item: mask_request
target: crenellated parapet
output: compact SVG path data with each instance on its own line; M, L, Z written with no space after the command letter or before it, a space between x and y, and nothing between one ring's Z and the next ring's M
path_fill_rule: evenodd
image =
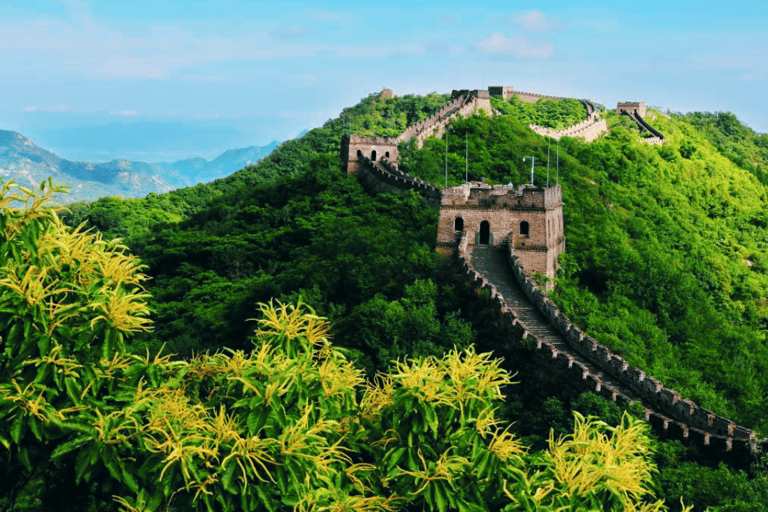
M587 112L587 119L576 124L565 128L561 130L555 130L533 124L528 125L532 130L541 135L553 138L557 140L565 136L577 138L583 138L588 142L595 140L602 134L608 132L608 127L607 123L604 119L600 119L599 114L592 103L587 100L581 100Z
M507 328L515 339L526 340L535 351L539 360L557 375L561 375L581 389L590 391L619 404L628 404L637 400L643 404L646 419L655 430L671 438L683 440L721 452L737 451L745 454L768 448L768 439L758 440L754 432L695 404L646 374L586 335L568 319L526 273L513 251L507 249L506 255L514 279L523 299L529 301L541 314L549 327L545 329L540 325L530 323L532 316L521 316L508 300L520 301L521 297L506 298L497 285L487 279L474 263L470 234L463 230L457 244L459 260L468 279L478 288L488 290L492 304L501 313Z
M616 112L620 115L626 115L633 119L638 126L641 132L647 131L654 136L641 139L642 142L653 145L663 144L666 139L662 133L646 122L644 118L647 113L647 108L645 102L618 102Z
M340 155L347 173L354 176L360 169L361 162L363 157L376 161L383 158L394 161L399 160L399 155L396 138L356 135L343 135L341 140Z
M667 388L660 382L636 367L630 366L628 362L588 336L571 322L524 271L513 251L507 252L513 276L528 298L571 348L610 377L613 382L629 390L641 400L646 407L646 419L654 426L679 432L682 437L706 446L716 446L727 451L737 447L754 452L759 446L768 447L768 439L758 440L754 432L712 412L681 396L674 390ZM604 386L611 383L602 382Z
M620 115L625 114L627 115L638 114L642 117L646 116L647 112L647 106L645 102L618 102L617 105L616 113Z
M434 207L439 204L441 191L431 183L425 181L400 171L396 163L392 163L384 159L378 161L374 161L363 155L360 159L361 168L358 174L358 178L364 181L373 181L381 188L388 190L413 190L425 196Z
M541 187L524 184L517 187L505 185L489 185L482 182L471 182L463 185L444 189L441 201L437 241L439 246L448 246L456 241L456 232L465 231L471 235L470 245L499 246L509 244L513 246L516 252L526 263L526 268L530 273L539 272L549 277L554 277L557 269L557 258L565 249L565 238L563 232L561 186Z

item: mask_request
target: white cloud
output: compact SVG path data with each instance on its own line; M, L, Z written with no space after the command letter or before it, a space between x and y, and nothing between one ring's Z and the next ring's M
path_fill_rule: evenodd
M119 111L110 111L110 115L123 116L134 116L138 115L138 112L133 110L123 110Z
M479 42L474 45L475 50L488 54L503 57L532 58L547 58L551 56L553 52L552 45L548 44L541 46L533 46L526 38L508 38L497 32L491 35L488 39Z
M522 26L525 30L541 32L547 29L548 23L547 17L542 11L536 10L529 11L512 16L512 21Z
M24 107L24 112L65 112L73 110L67 105L63 103L55 106L46 107L30 106Z

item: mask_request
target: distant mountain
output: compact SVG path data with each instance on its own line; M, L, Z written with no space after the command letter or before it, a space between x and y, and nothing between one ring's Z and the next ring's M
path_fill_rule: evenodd
M55 183L69 185L71 192L59 198L60 203L69 203L80 200L91 201L104 196L142 197L152 192L161 193L221 178L258 161L277 147L280 143L274 142L262 147L252 146L245 148L229 150L211 161L198 157L189 158L173 162L147 163L118 159L103 163L75 162L64 159L38 146L17 132L0 130L0 178L6 181L11 179L24 186L37 186L43 180L53 177Z

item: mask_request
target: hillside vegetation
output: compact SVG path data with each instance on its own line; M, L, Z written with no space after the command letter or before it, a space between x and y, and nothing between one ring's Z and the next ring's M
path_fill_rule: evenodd
M105 199L76 207L64 218L71 226L84 222L110 236L121 236L147 266L149 302L156 331L134 335L128 348L136 353L155 352L164 342L180 361L203 349L250 349L248 318L256 316L256 304L277 297L292 303L301 298L333 322L334 345L345 348L370 379L397 357L440 356L450 349L474 346L504 355L507 371L518 371L525 384L509 390L501 416L518 423L512 429L536 450L545 449L550 426L559 436L571 430L571 409L598 415L613 426L621 423L621 411L592 396L579 396L537 370L524 348L512 346L495 327L486 298L465 287L455 269L438 261L434 253L437 212L415 193L373 195L341 173L338 152L342 132L389 136L436 111L449 99L442 95L381 100L375 94L300 139L287 142L260 163L213 183L138 200ZM739 155L761 155L761 139L722 138L724 142L745 146L723 155L708 123L693 124L686 116L649 115L647 119L670 139L661 147L643 145L634 123L607 111L611 133L590 144L564 137L559 144L559 171L555 163L556 147L552 142L549 181L563 184L567 249L553 299L587 332L683 395L746 426L768 432L763 396L768 392L765 368L766 290L765 187L757 178L763 162L754 156L755 168L742 169ZM536 184L546 184L548 141L527 129L529 119L512 112L495 118L479 116L454 121L447 139L448 183L463 183L465 140L469 149L469 178L516 184L529 180L530 164L521 157L536 156ZM668 503L694 503L700 509L715 505L722 510L762 510L768 501L761 465L737 464L749 473L714 463L704 454L664 441L656 457L660 470L653 483ZM428 138L423 147L403 146L400 160L404 170L438 184L445 183L446 141ZM711 482L731 482L714 490Z

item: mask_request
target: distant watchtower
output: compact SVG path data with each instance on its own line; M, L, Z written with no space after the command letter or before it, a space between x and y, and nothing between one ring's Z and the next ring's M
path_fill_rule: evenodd
M517 187L498 185L491 186L481 182L472 182L456 187L444 189L440 209L438 232L438 248L449 249L455 247L462 231L466 229L470 244L502 245L506 242L512 247L526 273L540 272L549 277L555 277L558 257L565 249L562 208L561 189L559 185L546 188L524 185Z
M645 117L647 112L647 106L645 102L617 102L616 112L618 115L625 114L631 115L635 113L639 114L641 117Z
M343 135L341 143L340 154L346 172L351 175L355 175L360 169L360 164L359 157L365 156L369 158L373 161L378 161L383 158L391 162L397 162L399 157L397 143L396 139L388 137L378 137L354 135Z

